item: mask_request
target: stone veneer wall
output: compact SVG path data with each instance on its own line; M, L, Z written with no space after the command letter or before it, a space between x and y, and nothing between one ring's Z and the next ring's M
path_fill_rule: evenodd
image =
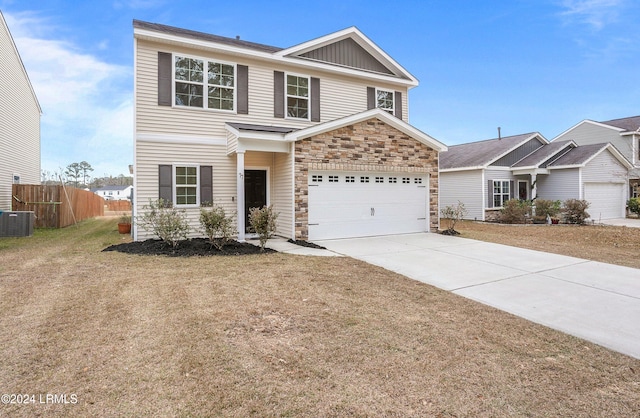
M429 194L430 230L437 231L439 224L438 201L438 152L378 119L372 119L344 127L295 142L295 239L307 240L308 236L308 171L313 170L372 171L406 173L429 173Z

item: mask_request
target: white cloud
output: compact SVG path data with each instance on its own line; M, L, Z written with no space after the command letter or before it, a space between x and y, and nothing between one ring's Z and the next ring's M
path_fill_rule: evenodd
M33 14L22 13L5 16L43 111L41 122L42 169L54 171L73 162L85 160L95 166L122 167L108 174L126 173L127 165L131 163L132 139L131 68L106 62L100 57L80 51L77 46L62 40L55 39L55 26Z
M585 24L597 30L603 29L607 25L617 22L619 17L620 12L624 5L625 0L562 0L561 5L565 10L560 14L570 23L577 22Z

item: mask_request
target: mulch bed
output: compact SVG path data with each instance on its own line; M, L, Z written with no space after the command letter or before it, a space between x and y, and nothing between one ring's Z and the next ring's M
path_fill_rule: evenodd
M235 241L230 241L224 246L222 250L217 250L207 239L201 238L196 238L188 240L180 241L177 247L173 248L166 243L158 239L152 239L141 241L111 245L102 251L114 251L131 254L146 255L161 255L174 257L193 256L219 256L244 255L273 253L277 251L266 248L262 253L260 247L247 243L242 243Z

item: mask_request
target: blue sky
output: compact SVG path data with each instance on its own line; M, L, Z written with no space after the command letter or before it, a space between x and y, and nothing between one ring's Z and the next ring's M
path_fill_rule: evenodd
M640 2L632 0L392 1L327 0L315 2L267 1L235 1L231 2L147 0L76 1L0 0L0 4L42 106L42 169L54 172L72 162L86 160L95 167L94 176L126 174L132 161L133 46L132 19L165 24L282 47L288 47L354 25L420 80L420 85L410 91L410 123L448 145L497 137L498 125L504 136L539 131L549 140L584 119L603 120L640 115L640 32L634 29L640 15Z

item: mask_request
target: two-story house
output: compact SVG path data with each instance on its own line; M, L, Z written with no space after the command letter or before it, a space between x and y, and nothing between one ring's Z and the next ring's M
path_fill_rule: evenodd
M91 189L91 191L106 200L130 200L132 196L133 186L129 185L110 185Z
M565 131L556 137L554 141L572 140L579 145L586 145L606 142L610 143L618 149L632 165L628 174L628 193L625 197L636 197L640 196L640 116L635 116L600 122L590 120L584 120Z
M312 240L426 231L438 229L438 154L447 147L408 123L408 91L418 85L418 80L357 29L353 27L284 49L241 40L134 20L135 90L135 127L134 212L140 214L149 201L161 198L186 211L193 230L197 230L200 206L212 201L236 215L239 241L245 240L249 208L271 204L279 215L277 234L298 240ZM133 237L138 240L150 237L149 232L135 224Z
M12 209L12 184L39 184L41 163L40 148L40 126L41 108L4 17L0 11L0 211Z

